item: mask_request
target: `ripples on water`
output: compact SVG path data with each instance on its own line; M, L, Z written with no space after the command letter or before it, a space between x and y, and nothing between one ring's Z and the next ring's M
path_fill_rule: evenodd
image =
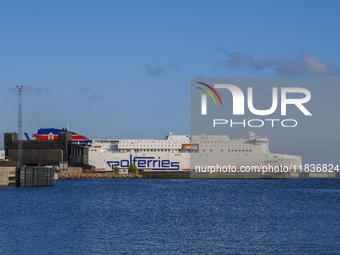
M340 252L339 194L340 186L340 179L247 180L233 180L129 179L95 179L90 180L57 180L54 187L24 188L0 188L0 254L30 254L79 254L105 254L109 253L134 254L335 254Z

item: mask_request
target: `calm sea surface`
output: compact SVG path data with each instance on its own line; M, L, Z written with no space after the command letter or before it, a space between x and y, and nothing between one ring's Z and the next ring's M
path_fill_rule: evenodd
M340 254L340 179L251 180L173 179L93 179L91 180L57 180L54 187L24 188L0 188L0 254L186 254Z

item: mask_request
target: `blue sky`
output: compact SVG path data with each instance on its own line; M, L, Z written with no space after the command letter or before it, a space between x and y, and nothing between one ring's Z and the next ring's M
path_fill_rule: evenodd
M0 115L1 121L0 132L17 131L17 95L14 89L16 85L24 86L23 103L23 131L33 134L41 127L63 128L70 122L70 129L91 138L161 138L170 131L177 135L190 133L189 120L189 86L191 77L339 77L340 57L339 44L340 2L336 1L298 1L0 1Z

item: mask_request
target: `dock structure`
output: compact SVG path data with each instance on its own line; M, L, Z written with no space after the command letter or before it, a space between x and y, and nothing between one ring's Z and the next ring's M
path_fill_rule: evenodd
M17 161L10 161L0 160L0 186L16 186L18 178L17 177L17 170L19 166L19 162Z
M26 187L49 186L54 186L54 173L56 169L55 167L49 167L27 166L18 166L20 162L6 161L0 161L0 186L15 186Z
M0 167L0 186L16 186L16 167Z
M25 167L20 167L20 186L23 187L28 187L47 186L53 186L54 184L54 174L55 168L51 167L38 167L29 166Z

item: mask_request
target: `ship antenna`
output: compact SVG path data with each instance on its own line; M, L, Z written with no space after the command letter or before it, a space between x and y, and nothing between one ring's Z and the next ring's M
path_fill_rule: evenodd
M248 130L248 134L250 134L251 131L249 126L248 124L247 126ZM248 119L247 124L249 123L249 115L247 115L247 121Z

